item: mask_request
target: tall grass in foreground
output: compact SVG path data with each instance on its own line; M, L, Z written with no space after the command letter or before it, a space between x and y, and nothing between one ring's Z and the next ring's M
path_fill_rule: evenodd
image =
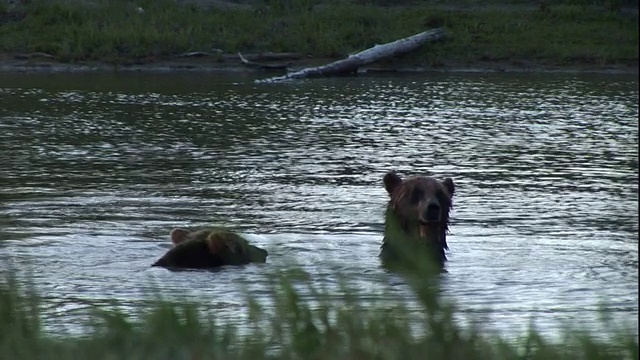
M248 52L298 52L318 57L340 57L382 43L409 36L435 26L444 26L451 35L445 42L429 46L403 60L423 65L442 65L452 61L461 62L505 60L510 61L532 60L552 64L568 64L575 63L602 64L638 62L638 16L625 16L599 8L576 5L554 5L548 12L530 8L490 6L467 9L464 1L447 2L447 7L423 2L409 6L386 7L354 4L347 1L328 1L320 6L311 6L315 2L291 0L270 1L268 6L234 10L204 9L188 5L181 6L171 0L99 0L89 1L53 0L32 0L22 9L23 19L0 22L0 52L46 52L63 61L99 60L115 63L152 60L189 51L210 51L217 49L225 53ZM501 1L491 1L491 5L500 5ZM138 13L137 6L145 10Z
M340 301L330 300L328 291L314 287L306 274L291 270L274 275L269 285L275 310L267 311L248 295L249 320L243 332L219 322L211 315L206 316L198 310L198 304L174 303L157 300L154 305L136 315L137 320L113 310L95 310L89 332L83 337L62 336L52 337L43 332L41 324L41 306L37 295L24 289L10 273L0 280L0 359L190 359L432 359L545 359L619 359L638 359L638 344L635 335L622 332L614 340L597 340L586 333L567 331L562 342L550 343L532 331L518 343L508 343L495 336L484 336L481 329L463 329L452 321L456 309L441 302L437 292L437 276L408 277L425 310L419 319L402 304L373 307L365 306L362 296L345 282L343 288L346 294ZM303 300L300 289L313 296L311 300Z

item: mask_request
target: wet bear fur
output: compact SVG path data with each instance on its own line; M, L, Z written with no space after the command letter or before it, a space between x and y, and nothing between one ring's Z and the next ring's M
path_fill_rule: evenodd
M267 251L252 245L244 238L232 232L221 229L214 229L190 231L176 227L169 233L174 247L152 265L168 268L183 269L211 269L229 265L242 265L250 263L265 263L268 255Z
M418 265L424 263L426 255L432 260L431 264L442 270L446 259L445 250L449 250L446 239L449 223L449 218L455 187L453 180L449 178L439 181L431 177L420 176L403 179L392 170L383 177L384 186L390 197L386 208L384 237L380 255L383 264L387 266L402 265L407 262L415 262L411 265Z

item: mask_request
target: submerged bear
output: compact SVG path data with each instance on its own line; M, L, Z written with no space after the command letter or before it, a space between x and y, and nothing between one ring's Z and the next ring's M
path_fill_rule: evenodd
M265 263L268 255L267 251L252 245L242 237L230 231L217 229L189 231L177 228L171 231L170 236L174 246L161 258L152 265L168 268L197 269L210 269L228 265L242 265L250 263Z
M385 265L403 265L409 261L416 261L419 265L424 262L423 255L427 255L433 260L432 264L437 264L441 270L446 260L445 250L448 250L446 239L449 221L449 213L452 207L452 199L455 189L453 180L449 178L439 181L430 177L412 177L404 180L392 171L384 176L383 183L390 197L386 211L384 237L380 257Z

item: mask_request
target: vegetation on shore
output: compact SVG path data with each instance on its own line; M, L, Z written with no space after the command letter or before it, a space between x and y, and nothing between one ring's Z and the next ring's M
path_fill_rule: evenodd
M157 299L153 305L137 314L136 320L115 310L96 310L91 319L88 332L82 336L60 335L54 337L45 333L42 326L42 306L37 294L19 285L14 276L6 273L0 281L0 358L5 359L155 359L253 359L461 359L522 360L589 359L633 360L638 358L637 335L621 330L611 339L599 340L583 332L568 331L561 342L549 342L532 330L518 342L507 342L494 335L486 335L481 328L463 329L453 321L455 308L440 301L436 277L408 277L424 310L420 317L400 301L396 304L366 305L365 294L359 293L345 281L341 292L347 295L338 297L313 285L308 276L298 271L284 271L273 276L269 287L274 308L267 310L250 296L246 300L249 321L241 331L199 311L206 304L171 303Z
M602 66L616 64L629 65L638 64L638 28L637 1L634 12L620 12L616 1L609 0L601 6L581 5L587 1L558 1L547 7L514 1L492 2L488 5L469 5L467 1L445 2L421 2L408 6L377 6L375 1L363 2L336 0L322 2L307 0L272 0L258 6L227 9L180 5L173 0L90 0L82 1L60 0L32 0L15 9L0 9L0 43L0 51L6 54L29 53L46 53L59 62L99 61L117 64L152 61L194 51L214 53L298 52L318 58L339 58L375 45L399 39L441 25L452 35L444 41L403 57L400 61L411 65L434 66L492 61L519 63L528 61L545 65L585 64Z

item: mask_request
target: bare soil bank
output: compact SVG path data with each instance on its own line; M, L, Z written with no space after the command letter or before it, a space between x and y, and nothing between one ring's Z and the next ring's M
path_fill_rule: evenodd
M0 54L0 72L112 72L240 72L262 74L266 77L286 73L284 69L267 69L243 64L237 55L231 54L208 56L173 57L171 58L138 60L120 64L112 64L96 61L89 61L73 63L65 63L56 61L45 54ZM452 61L440 66L420 65L401 60L393 63L377 64L372 64L360 69L360 73L429 72L460 72L533 73L539 72L548 73L590 73L638 75L639 64L636 62L629 64L601 65L582 63L577 63L565 65L550 65L534 61L524 60L514 60L478 61L466 62ZM338 58L321 58L301 57L303 58L275 62L279 64L286 64L289 72L308 67L316 66L339 60Z

